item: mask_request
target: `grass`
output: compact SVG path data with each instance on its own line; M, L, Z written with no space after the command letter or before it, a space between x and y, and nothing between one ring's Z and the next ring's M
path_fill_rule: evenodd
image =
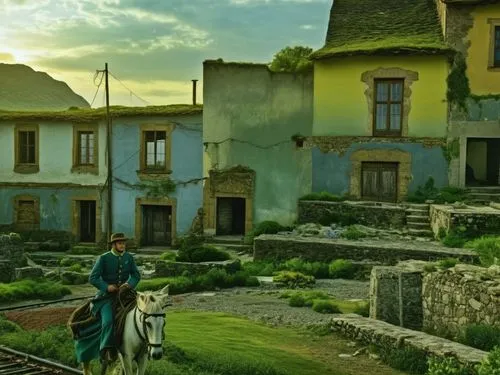
M496 346L500 347L500 327L483 324L477 325L469 325L465 327L459 336L459 341L464 344L484 351L492 351Z
M7 284L0 283L0 301L5 302L14 302L31 299L42 299L44 300L57 299L67 295L71 294L71 290L67 287L60 284L60 283L42 280L23 280Z
M465 245L466 248L470 248L479 254L480 260L482 265L488 267L495 264L500 264L500 236L483 236L483 237L467 242Z
M314 307L314 304L320 301L328 302L334 305L339 309L336 312L345 314L354 313L364 316L368 316L369 312L369 304L365 302L342 300L338 300L330 297L329 295L322 291L313 290L296 292L296 291L291 290L283 292L280 296L280 298L289 299L289 305L292 307Z

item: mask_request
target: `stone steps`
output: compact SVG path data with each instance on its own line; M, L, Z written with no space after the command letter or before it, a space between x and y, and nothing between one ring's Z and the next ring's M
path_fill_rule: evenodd
M407 225L409 229L424 230L429 230L430 226L431 225L427 222L418 222L420 223L415 222L413 223L407 223Z
M428 215L409 215L405 218L407 218L407 223L410 224L425 224L429 225L430 222L429 217Z
M208 238L206 239L206 243L212 244L229 245L244 245L244 237L238 236L213 236L215 237Z
M409 234L413 236L424 237L434 237L434 236L433 232L429 229L417 229L409 228ZM427 228L429 228L428 226Z
M405 210L407 216L428 216L429 212L429 210L427 209L413 208L409 208Z
M480 193L468 193L468 200L472 202L488 202L489 205L489 202L500 202L500 193L486 193L482 192Z

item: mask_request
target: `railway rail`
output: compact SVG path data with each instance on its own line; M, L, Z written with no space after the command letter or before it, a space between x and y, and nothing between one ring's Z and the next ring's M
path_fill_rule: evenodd
M76 374L83 374L83 371L67 366L48 360L14 350L0 345L0 375L65 375Z

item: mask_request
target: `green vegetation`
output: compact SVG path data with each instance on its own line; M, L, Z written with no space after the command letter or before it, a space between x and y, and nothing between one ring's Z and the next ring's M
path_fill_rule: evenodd
M40 280L24 280L6 284L0 283L0 301L5 302L13 302L31 299L41 299L45 300L50 299L57 299L67 295L71 294L71 290L67 287L55 282Z
M70 254L79 255L99 255L105 252L105 251L98 247L94 246L87 246L79 245L77 246L73 246L69 252Z
M477 233L474 229L463 226L459 226L459 227L451 229L445 236L441 238L441 241L444 246L449 247L461 248L465 246L469 242L477 238ZM470 244L466 246L475 246L480 244L478 243L475 245ZM445 233L439 233L440 237Z
M452 54L453 50L444 43L435 7L429 6L428 0L415 0L410 3L397 0L388 0L376 2L364 0L345 0L333 3L325 46L312 54L312 59L322 59L336 56L389 54L391 53L408 55L417 54Z
M354 266L352 262L348 260L338 259L329 264L329 272L330 278L335 279L339 278L348 279L353 279L356 271Z
M291 47L287 46L274 55L273 60L270 65L270 70L276 72L280 72L299 73L313 70L313 64L309 57L314 50L308 47L298 46Z
M422 375L427 373L428 368L428 360L427 355L424 351L409 347L397 348L399 347L391 347L377 350L383 362L391 366L392 368L412 374Z
M486 267L496 264L500 264L500 236L484 236L471 241L466 243L465 246L466 248L470 248L479 254L480 260L482 265Z
M315 300L312 307L313 310L319 313L326 314L328 314L341 313L341 312L337 305L330 301L322 300Z
M462 343L469 346L485 351L489 351L493 350L496 346L500 346L500 327L484 324L477 325L470 325L466 326L461 334L458 339Z
M422 186L418 186L418 187L415 193L408 195L407 201L415 203L424 203L429 200L439 204L461 202L465 200L467 196L466 190L458 188L452 187L444 187L440 189L435 187L435 181L433 177L429 177L426 183Z
M59 264L60 264L61 267L70 267L74 265L75 264L80 264L80 260L78 259L67 257L65 257L61 259Z
M299 272L287 271L280 271L273 277L273 281L277 283L281 283L285 285L290 288L306 288L311 286L315 284L315 278L312 276L305 275Z
M467 110L466 102L471 93L467 73L467 67L464 55L461 53L457 53L454 57L453 65L451 70L447 79L448 88L447 93L447 98L448 102L457 105L461 109L465 111Z
M209 245L202 245L197 247L181 248L177 255L176 260L180 262L191 262L195 263L215 261L223 261L228 260L232 257L226 252L220 250L213 246Z
M452 357L444 358L439 358L431 357L428 362L428 370L427 375L470 375L475 374L462 366L456 359Z
M443 259L438 262L438 266L441 268L446 269L454 267L459 261L459 259L455 258L445 258L447 259Z
M253 230L245 236L244 243L247 244L253 244L254 238L259 236L262 234L276 234L282 231L289 231L293 228L283 226L275 221L263 221L255 226Z
M68 271L77 272L81 272L83 271L83 267L79 263L75 263L71 265L68 269Z
M329 269L327 263L315 262L306 262L298 258L293 258L286 261L279 266L283 270L298 272L318 278L329 278Z
M341 236L349 240L358 240L367 237L366 233L363 232L353 225L349 225L344 232L342 232Z
M171 251L168 251L161 254L160 257L161 260L173 261L177 260L176 259L177 254Z
M354 309L353 312L354 313L364 317L369 317L370 313L370 304L368 303L363 303Z
M455 138L452 140L444 146L443 147L443 153L448 163L448 164L454 159L459 157L460 153L460 145L459 138Z
M318 192L320 193L315 192L307 194L299 198L299 200L310 201L321 201L340 202L346 200L344 197L340 197L338 196L325 191L321 192Z
M331 307L324 307L331 305L332 313L355 313L364 316L369 316L369 304L365 302L341 301L332 298L322 291L311 290L309 291L303 291L297 292L287 291L281 294L280 298L287 298L289 306L294 307L312 307L314 310L314 305L317 304L317 309L323 309L323 307L327 310ZM326 303L318 303L321 301Z
M233 274L229 274L225 270L215 269L211 269L207 274L196 276L184 276L168 278L160 278L148 280L141 280L137 288L138 291L153 290L158 290L169 284L170 294L174 295L207 290L214 290L217 288L228 288L240 286L246 286L251 287L260 285L258 280L254 277L243 271L239 271Z
M478 375L500 375L500 346L492 350L486 359L482 361L481 365L478 368Z
M71 271L66 271L61 273L61 277L60 277L62 284L67 285L80 285L88 283L89 275L88 273L75 272Z

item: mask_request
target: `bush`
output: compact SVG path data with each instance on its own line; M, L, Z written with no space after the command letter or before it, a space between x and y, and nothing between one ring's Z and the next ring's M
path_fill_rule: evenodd
M493 350L495 346L500 346L500 327L483 324L477 325L469 325L465 327L462 333L459 338L459 341L464 344L484 351L489 351Z
M75 264L79 264L81 262L77 259L66 257L65 257L60 260L60 266L63 267L69 267Z
M62 284L67 285L80 285L88 283L89 275L84 273L68 271L66 271L61 273L61 280Z
M199 247L193 247L186 249L181 249L177 255L176 260L180 262L191 262L195 263L215 261L224 261L230 259L230 255L226 252L220 250L213 246L207 245L203 245Z
M244 271L245 271L251 275L256 276L271 276L275 273L276 269L275 265L273 263L263 262L245 262L247 263L243 263L242 267Z
M16 324L4 318L0 318L0 336L1 336L8 333L16 332L20 332L22 329Z
M309 287L315 284L315 278L312 276L305 275L299 272L284 271L280 271L273 279L274 282L286 284L285 285L290 288L302 288Z
M325 201L336 202L340 202L345 200L345 198L341 197L338 196L325 191L317 193L318 192L316 192L305 195L299 198L299 200L310 201Z
M262 234L276 234L281 231L284 231L292 229L291 228L283 226L280 224L274 221L264 221L258 224L257 224L253 231L254 238Z
M171 251L168 251L161 254L160 257L161 260L174 261L176 260L176 253L175 253Z
M427 375L468 375L472 373L461 365L456 359L451 357L445 358L437 358L433 357L428 360L428 370Z
M76 272L81 272L83 268L80 263L75 263L71 265L68 269L69 271Z
M407 201L417 203L424 203L429 200L431 200L439 204L446 203L450 203L461 202L465 200L467 196L467 191L463 189L454 187L444 187L440 189L435 187L435 181L433 177L429 177L427 181L424 186L420 185L417 189L415 193L409 195Z
M353 263L347 260L338 259L329 264L329 274L332 279L340 278L345 279L353 279L355 275L355 268Z
M459 259L455 258L445 258L447 259L443 259L438 262L438 266L444 269L446 269L454 267L459 261Z
M93 246L83 246L77 245L79 246L73 246L69 252L72 254L79 255L99 255L104 252L103 250L97 247Z
M352 225L351 225L343 232L342 232L341 236L349 240L359 240L359 239L367 237L367 235L363 232L359 230L356 226Z
M307 275L313 276L316 278L328 278L329 272L328 264L319 262L306 262L299 258L295 258L288 260L284 263L279 265L279 270L287 270L296 272L300 272Z
M448 247L457 248L462 248L466 243L470 239L475 237L475 233L463 226L458 227L458 228L450 230L445 237L441 240L444 246Z
M312 306L312 309L317 312L320 313L326 314L341 313L341 312L337 305L330 301L324 300L315 300Z
M368 303L363 303L356 307L353 312L364 317L369 317L370 309L370 304Z
M478 375L500 375L500 347L496 347L493 351L491 351L487 358L483 360L481 364L477 368Z
M404 348L394 348L382 349L380 352L381 359L390 366L395 369L413 374L423 375L427 373L428 367L428 361L426 353L424 351L410 347L406 347Z
M6 284L0 284L0 300L7 302L12 302L30 299L56 299L71 294L71 290L69 288L58 283L40 280L24 280Z
M305 305L305 301L304 297L300 294L295 294L291 296L289 300L289 306L294 307L304 307Z
M466 243L465 247L472 249L479 254L480 260L482 265L486 267L496 264L500 264L500 236L485 236Z

